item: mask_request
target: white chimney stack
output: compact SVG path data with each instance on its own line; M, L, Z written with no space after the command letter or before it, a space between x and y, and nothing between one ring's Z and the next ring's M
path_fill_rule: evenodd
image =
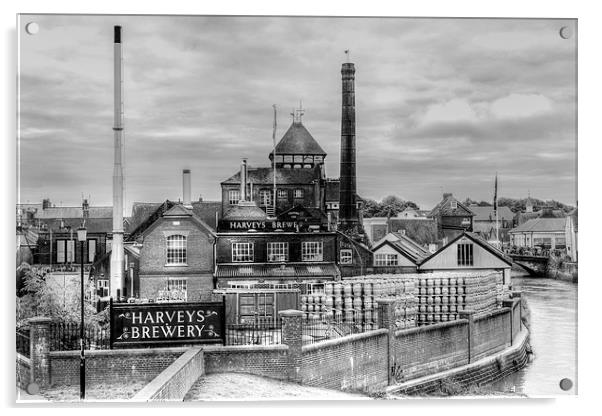
M247 159L243 157L241 164L241 183L240 200L243 201L247 201Z
M124 276L123 215L123 176L122 161L123 147L122 143L123 137L123 113L122 90L122 57L121 34L121 26L114 26L114 124L113 128L114 132L114 160L113 183L113 231L111 251L110 284L110 295L115 298L119 296L124 296L125 281ZM131 296L134 294L127 294Z
M190 169L184 169L183 172L183 205L187 208L192 209L191 198L191 173Z

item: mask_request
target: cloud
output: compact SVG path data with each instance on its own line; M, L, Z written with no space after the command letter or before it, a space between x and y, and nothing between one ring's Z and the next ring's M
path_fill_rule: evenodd
M548 112L552 109L552 102L546 97L540 94L512 94L496 100L491 105L491 111L493 115L499 118L515 118L528 117Z

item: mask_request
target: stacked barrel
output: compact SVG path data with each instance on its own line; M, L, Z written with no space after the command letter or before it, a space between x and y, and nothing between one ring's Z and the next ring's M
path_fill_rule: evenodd
M454 320L459 318L459 311L470 310L479 313L490 311L501 305L502 292L499 283L500 273L496 272L478 273L471 272L463 273L454 273L439 272L420 275L418 291L419 304L418 309L418 325L423 325Z

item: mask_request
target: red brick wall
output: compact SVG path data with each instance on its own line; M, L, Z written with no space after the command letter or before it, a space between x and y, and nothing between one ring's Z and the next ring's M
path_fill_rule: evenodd
M394 363L391 371L394 378L398 382L426 375L468 363L468 323L464 320L455 321L425 326L405 330L397 331L395 336Z
M388 357L387 353L388 345L387 330L380 330L351 336L339 339L315 344L303 347L302 351L301 384L327 388L349 390L373 391L382 390L387 384L388 379L387 375Z
M86 351L86 383L94 384L117 378L125 380L137 380L144 379L149 380L155 377L175 361L181 355L185 352L187 348L161 348L159 349L139 349ZM71 385L79 383L79 351L69 351L65 352L50 352L50 384L55 385Z
M288 348L282 344L277 346L230 346L226 347L208 346L204 348L205 366L205 374L228 372L233 372L246 373L278 379L287 379L287 354Z
M475 316L473 339L474 343L472 350L472 362L489 355L491 355L502 350L506 347L510 346L510 322L511 316L508 310L504 309L494 311L483 315Z

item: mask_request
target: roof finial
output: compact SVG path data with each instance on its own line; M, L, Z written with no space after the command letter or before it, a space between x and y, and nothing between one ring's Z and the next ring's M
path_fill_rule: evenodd
M302 117L304 114L304 110L302 106L302 100L300 100L300 105L298 109L294 109L292 114L294 123L301 123L302 121Z

